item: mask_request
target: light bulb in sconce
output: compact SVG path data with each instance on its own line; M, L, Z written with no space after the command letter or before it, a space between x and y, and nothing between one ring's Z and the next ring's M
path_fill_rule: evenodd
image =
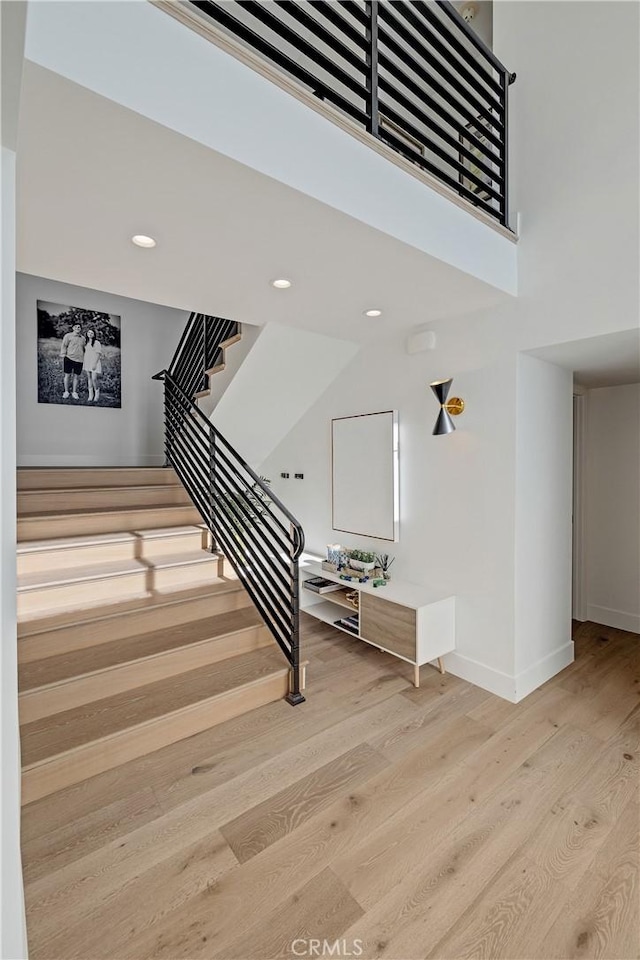
M440 405L440 409L432 434L435 435L442 435L449 434L455 431L455 425L450 417L460 415L465 409L465 401L458 397L452 397L449 401L447 399L452 382L452 378L432 382L430 386Z

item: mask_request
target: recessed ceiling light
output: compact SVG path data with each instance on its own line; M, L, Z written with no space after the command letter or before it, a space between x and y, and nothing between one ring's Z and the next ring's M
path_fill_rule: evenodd
M382 312L380 309L370 309L365 311L365 316L370 317L372 318L381 316Z
M156 246L156 241L154 238L144 235L134 235L131 239L134 244L140 247L147 248L152 248Z
M291 281L285 278L280 278L272 281L271 284L274 288L279 289L286 289L291 287L292 283Z

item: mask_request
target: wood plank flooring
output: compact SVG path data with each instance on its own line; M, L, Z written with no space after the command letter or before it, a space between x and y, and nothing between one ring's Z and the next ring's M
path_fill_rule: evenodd
M188 960L329 956L421 960L437 958L637 960L640 956L639 884L640 637L590 623L576 626L576 662L517 706L507 703L454 677L423 669L421 689L412 688L411 667L303 615L303 653L308 660L308 702L294 709L279 701L30 804L23 809L23 844L29 948L31 960Z

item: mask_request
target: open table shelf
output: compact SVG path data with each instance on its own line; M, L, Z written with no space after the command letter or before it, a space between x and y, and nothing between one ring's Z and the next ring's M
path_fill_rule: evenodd
M437 660L440 671L444 672L441 656L455 650L455 598L423 586L402 581L389 581L385 587L374 588L371 582L341 581L339 574L324 570L318 557L303 555L300 564L300 607L306 613L413 665L415 687L419 686L419 666ZM319 576L344 586L344 590L321 594L304 588L304 580ZM356 633L338 625L336 621L345 616L344 609L359 615L359 629ZM359 593L359 610L355 610L345 599L346 592L353 590Z

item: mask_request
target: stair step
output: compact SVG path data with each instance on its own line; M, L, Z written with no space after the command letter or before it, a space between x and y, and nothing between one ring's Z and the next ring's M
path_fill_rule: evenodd
M167 484L180 484L179 480L172 468L156 467L98 467L75 468L57 467L52 468L35 467L31 468L19 468L17 472L17 490L92 487Z
M107 690L110 696L236 656L275 645L271 635L254 608L244 608L232 612L133 637L127 637L82 650L24 664L19 670L20 718L22 725L100 699Z
M84 510L91 509L128 508L146 506L182 505L190 503L189 497L186 491L180 484L153 484L142 486L124 486L78 487L62 489L31 489L19 491L17 495L17 511L19 517L26 517L34 514Z
M201 731L264 704L284 697L287 691L289 667L277 648L265 648L175 676L26 724L22 729L22 754L23 764L22 795L23 803L29 803L58 790Z
M107 600L115 600L147 595L180 585L195 585L199 583L218 582L218 556L201 550L147 560L127 560L67 569L54 574L50 570L21 577L18 586L17 606L19 619L40 616L60 608L71 608L75 611L95 606Z
M191 525L201 523L201 517L195 507L188 505L157 504L153 506L113 509L79 509L35 514L17 518L17 533L19 542L125 531L134 531L161 527Z
M237 580L223 580L218 583L163 593L147 597L107 604L81 611L68 610L18 623L18 662L25 663L99 645L107 642L136 636L166 627L171 628L196 620L251 606L249 596Z
M151 559L188 550L206 549L208 541L208 532L204 526L190 525L128 532L23 542L18 545L18 563L17 572L19 577L53 569L58 571L93 563L133 559Z

